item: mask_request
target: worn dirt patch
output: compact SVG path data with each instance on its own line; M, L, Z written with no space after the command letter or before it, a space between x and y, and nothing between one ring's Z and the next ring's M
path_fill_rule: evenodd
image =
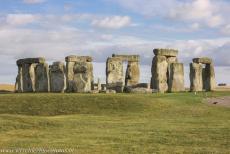
M230 109L230 96L226 96L222 97L212 98L208 98L204 101L211 105L215 105L229 107Z

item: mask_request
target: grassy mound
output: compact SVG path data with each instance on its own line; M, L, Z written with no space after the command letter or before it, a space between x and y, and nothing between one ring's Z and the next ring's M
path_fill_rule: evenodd
M217 106L211 106L201 102L206 95L202 93L195 95L192 93L180 93L172 94L168 94L147 94L145 95L119 94L112 95L100 94L4 94L0 95L0 148L27 148L31 147L44 148L74 148L77 153L152 153L156 152L167 153L229 153L230 125L230 109ZM230 92L219 92L215 93L208 93L207 96L213 96L230 95Z

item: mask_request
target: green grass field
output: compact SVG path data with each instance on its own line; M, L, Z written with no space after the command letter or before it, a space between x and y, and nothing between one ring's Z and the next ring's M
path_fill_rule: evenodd
M0 149L7 148L59 148L74 148L76 153L155 153L230 153L230 108L211 105L202 102L205 95L202 93L195 95L192 93L169 93L167 94L70 94L0 94ZM208 93L208 97L230 95L230 92L216 92L214 93Z

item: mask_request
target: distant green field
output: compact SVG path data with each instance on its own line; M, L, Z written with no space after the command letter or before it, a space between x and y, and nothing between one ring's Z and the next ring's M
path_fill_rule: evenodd
M200 92L197 96L192 93L142 94L51 94L0 94L0 149L27 148L70 148L75 149L75 153L149 153L230 153L230 109L224 107L209 105L202 102L206 94ZM210 97L230 95L230 92L216 92L207 94Z

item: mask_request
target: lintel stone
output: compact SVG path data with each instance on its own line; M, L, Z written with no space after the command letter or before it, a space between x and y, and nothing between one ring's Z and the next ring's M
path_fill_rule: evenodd
M176 57L178 54L178 50L170 49L154 49L153 52L155 55L163 56L170 57Z
M16 60L18 61L16 62L18 66L20 66L24 64L31 64L36 63L40 63L44 64L45 62L45 58L41 57L37 57L39 58L28 58Z
M202 57L204 58L194 58L193 61L195 63L210 64L212 63L212 59L211 59L207 57Z

